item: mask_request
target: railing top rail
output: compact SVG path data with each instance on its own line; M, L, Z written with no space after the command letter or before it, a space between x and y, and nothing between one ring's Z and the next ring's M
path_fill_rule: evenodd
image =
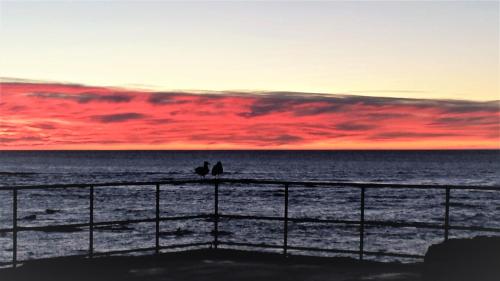
M91 186L98 187L139 186L154 185L158 184L165 185L198 184L228 183L239 184L268 184L289 185L289 187L318 187L341 188L348 188L352 187L363 188L382 188L405 189L459 189L464 190L468 189L490 191L500 191L500 186L463 185L450 185L428 184L415 184L393 183L378 183L356 182L330 181L294 181L272 180L246 179L208 179L204 180L196 179L183 179L179 180L148 181L134 182L121 182L87 183L61 184L39 185L0 186L0 190L11 190L42 189L65 188L86 188Z

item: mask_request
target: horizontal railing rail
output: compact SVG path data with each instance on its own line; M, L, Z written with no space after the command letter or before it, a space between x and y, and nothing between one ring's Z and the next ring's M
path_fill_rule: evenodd
M38 189L69 188L89 188L90 186L99 187L118 187L139 186L170 185L195 184L203 185L219 183L220 184L248 184L271 185L287 185L291 187L335 187L346 188L350 187L367 188L384 188L407 189L442 189L467 190L500 191L500 186L492 185L487 186L483 185L457 185L423 184L387 183L350 182L336 181L293 181L271 180L243 179L211 179L203 180L187 179L185 180L173 180L138 182L120 182L98 183L85 183L63 184L29 185L10 185L0 186L0 191L7 191L15 189L19 190Z
M365 227L393 227L400 228L409 227L429 229L442 229L444 233L444 240L448 239L450 230L464 230L500 233L500 228L479 226L450 225L450 206L451 190L472 190L500 192L500 186L450 185L431 185L348 182L259 180L253 179L222 179L200 180L188 179L184 180L176 180L145 182L125 182L74 184L33 185L9 186L0 187L0 191L12 191L12 228L0 228L0 233L12 233L12 262L0 262L0 266L9 265L15 267L23 261L18 261L18 243L17 234L22 231L69 232L83 231L88 228L89 234L89 245L88 254L76 256L89 257L122 254L137 252L153 252L157 254L162 250L178 248L207 247L215 249L219 246L270 249L280 249L286 257L289 250L308 252L324 252L357 255L361 261L365 255L407 258L423 258L423 256L404 253L399 253L368 251L364 250L364 243ZM365 210L366 190L371 189L421 189L434 190L439 189L445 191L444 206L445 212L442 224L413 221L398 221L366 220L364 214ZM18 192L26 190L67 189L70 188L89 189L89 222L53 225L29 226L18 225ZM304 217L290 217L288 212L289 204L289 189L298 187L305 188L356 188L360 189L359 204L360 215L359 220L327 219ZM124 220L94 221L94 211L95 189L101 187L122 187L126 188L131 186L142 187L146 186L155 187L155 217ZM219 188L220 184L263 185L276 185L284 187L283 216L263 216L219 213ZM358 250L322 248L288 245L288 223L310 223L341 224L347 227L354 227L359 228L359 246ZM172 186L194 184L203 186L214 185L214 207L213 212L190 215L162 217L160 210L160 186ZM155 246L102 252L94 250L94 232L105 226L137 224L138 223L155 223ZM283 243L279 245L260 243L244 243L219 240L219 223L221 219L232 220L260 220L275 221L283 223ZM206 241L180 244L160 245L160 221L191 220L195 219L210 219L213 223L212 240Z

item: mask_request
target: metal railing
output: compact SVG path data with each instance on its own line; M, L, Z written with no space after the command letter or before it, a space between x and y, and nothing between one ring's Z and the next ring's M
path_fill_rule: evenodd
M357 255L361 261L366 255L421 259L424 256L400 253L368 251L364 250L365 226L377 226L402 228L411 227L443 230L444 241L448 239L450 230L467 230L500 233L500 228L476 226L450 226L450 206L451 190L475 190L500 192L500 186L475 186L388 184L342 182L313 182L233 179L216 179L214 180L176 180L152 182L125 182L82 184L40 185L14 186L0 187L0 192L12 191L12 228L0 228L0 233L12 233L12 262L1 262L0 265L14 267L23 262L18 260L18 233L22 231L62 231L66 229L83 228L88 227L88 253L83 255L72 255L91 258L98 256L150 251L158 254L162 250L178 248L208 247L216 250L219 246L270 249L280 249L285 257L288 255L289 250L315 252L326 252ZM365 213L366 189L381 189L379 188L400 189L414 189L445 190L443 224L419 222L383 221L377 220L365 220ZM56 189L67 189L70 188L89 189L89 222L39 226L18 226L18 192L25 190ZM360 212L359 220L324 219L312 218L295 218L289 217L289 189L295 187L326 188L357 188L360 192L359 208ZM94 222L95 188L104 187L129 187L132 186L155 186L155 218ZM232 184L279 185L284 187L283 216L260 216L233 214L219 214L219 188L220 184ZM288 241L289 233L288 226L290 222L299 223L315 223L340 224L359 227L359 246L357 250L306 247L289 245ZM173 186L189 184L214 185L214 192L213 213L209 213L194 215L161 217L160 212L160 187L164 185ZM102 252L96 252L94 248L94 237L95 227L114 225L126 225L146 222L155 222L155 237L154 246L150 247ZM225 241L219 241L219 219L259 220L283 222L283 245L275 245L260 243L244 243ZM160 241L160 222L167 221L202 219L210 218L213 222L213 239L208 241L161 246Z

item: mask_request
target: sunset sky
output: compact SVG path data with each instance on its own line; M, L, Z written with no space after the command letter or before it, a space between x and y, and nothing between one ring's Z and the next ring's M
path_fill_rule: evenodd
M126 2L122 1L28 2L0 1L0 149L451 149L500 148L499 43L499 2L426 2L206 2Z

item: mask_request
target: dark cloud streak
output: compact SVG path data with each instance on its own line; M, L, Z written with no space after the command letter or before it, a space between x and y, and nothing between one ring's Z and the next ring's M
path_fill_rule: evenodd
M91 119L102 123L108 123L123 122L133 120L143 119L146 118L146 115L138 113L134 113L132 112L130 113L122 113L116 114L100 115L92 116Z
M343 131L366 131L371 130L376 128L377 126L373 124L365 124L359 123L343 122L345 123L340 123L336 125L336 129Z
M374 136L370 136L370 139L406 139L411 138L409 139L420 138L433 138L452 137L461 136L463 135L452 133L428 133L408 132L384 132L386 133L376 134Z
M350 95L334 95L307 93L269 92L264 95L253 95L255 101L250 107L248 112L239 113L240 116L248 118L263 116L274 113L290 112L297 116L312 116L322 114L326 114L349 111L355 106L368 106L378 108L390 106L406 106L418 109L435 108L439 110L443 113L464 113L485 112L494 113L500 111L500 101L491 101L481 102L461 100L441 100L419 99L384 97L358 96Z
M28 95L34 97L43 98L56 99L71 100L75 101L79 103L100 102L118 103L122 103L129 102L133 99L133 95L121 94L123 93L111 94L84 93L72 94L59 93L43 92L36 92Z

